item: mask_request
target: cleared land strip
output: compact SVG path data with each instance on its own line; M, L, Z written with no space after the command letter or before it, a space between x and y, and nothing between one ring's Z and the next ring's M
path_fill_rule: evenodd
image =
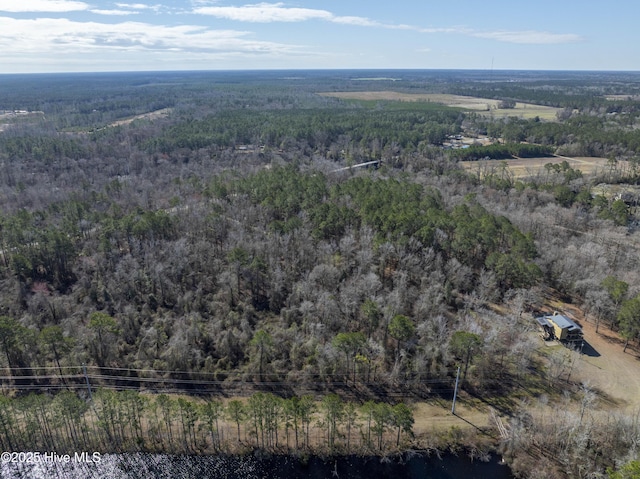
M79 365L19 368L0 368L0 389L5 390L46 392L65 389L84 390L108 389L117 391L132 390L149 393L176 393L194 395L227 395L246 396L258 391L278 391L282 393L324 395L331 391L339 391L344 397L355 398L379 394L387 398L404 398L423 399L449 397L453 395L453 379L449 377L408 382L398 381L383 386L372 378L368 380L360 377L356 382L342 374L327 375L323 380L311 380L306 383L297 383L289 378L274 374L264 375L259 379L247 379L244 373L198 372L87 366Z
M110 127L114 127L129 124L137 120L142 120L144 119L149 120L153 120L159 118L163 118L169 115L172 110L168 108L158 110L138 115L131 118L120 120L113 122L108 125Z
M351 100L380 101L432 102L452 107L459 108L497 117L512 117L533 118L538 117L545 120L552 121L557 120L557 113L562 109L526 103L517 102L514 108L503 109L499 107L500 100L450 94L416 93L406 93L390 91L357 91L353 92L331 92L319 93L323 96Z
M468 170L489 171L501 167L505 164L515 179L518 179L543 175L547 173L543 166L548 163L559 164L566 160L570 167L581 170L583 174L588 175L596 173L601 173L610 169L608 158L594 157L570 157L555 155L551 157L535 158L526 158L493 160L461 161L459 165Z

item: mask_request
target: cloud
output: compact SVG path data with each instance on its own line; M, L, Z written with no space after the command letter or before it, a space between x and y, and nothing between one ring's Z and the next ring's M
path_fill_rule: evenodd
M120 8L126 8L138 10L143 9L147 9L151 8L150 6L143 4L132 4L120 3L116 3L115 5Z
M140 12L129 10L116 10L118 9L111 10L107 10L93 9L89 11L95 14L113 16L122 16L138 14Z
M257 23L284 22L297 22L315 19L330 20L334 18L333 14L325 10L301 8L292 8L284 7L282 3L271 4L267 3L254 4L238 7L228 6L230 7L217 6L201 7L194 9L194 13L232 20Z
M298 47L291 45L247 39L249 32L230 30L214 30L206 27L189 25L171 26L155 25L138 22L125 22L113 24L94 22L78 22L65 19L42 18L34 19L19 19L0 17L0 64L4 56L35 55L65 55L89 53L96 55L116 51L125 52L214 52L256 54L272 53L277 54L294 52Z
M333 17L329 20L335 23L351 25L360 26L373 27L386 26L376 21L367 18L355 16L340 16L338 17Z
M54 13L59 12L81 11L89 9L89 5L83 2L66 0L0 0L0 11L15 13L40 12L50 12Z
M432 34L439 33L462 34L469 34L473 32L472 30L464 27L459 27L437 28L426 28L410 27L411 29L415 29L422 33L427 33Z
M285 22L299 22L311 20L323 20L340 24L370 27L401 28L401 26L386 25L374 20L365 17L355 16L337 16L326 10L290 7L285 7L283 3L268 3L264 3L246 5L238 7L232 6L210 6L195 8L193 12L197 14L207 15L230 20L258 23Z
M115 3L116 7L122 9L127 8L125 9L140 10L150 10L159 11L162 7L162 5L150 5L138 3L128 4L130 3Z
M561 34L542 31L497 31L493 32L474 32L470 34L475 37L491 39L502 42L521 44L555 44L574 43L582 41L582 36L574 34Z
M286 7L284 3L263 3L240 6L202 6L194 9L193 13L212 16L219 18L237 21L259 23L282 22L299 22L311 20L323 20L338 24L399 30L413 31L430 34L440 33L465 35L473 37L491 39L496 41L520 44L552 44L573 43L583 40L579 35L568 33L555 33L531 30L523 31L498 31L484 32L465 27L429 28L424 28L413 25L384 23L364 17L356 16L337 16L326 10L290 7ZM195 5L210 4L208 0L192 0Z

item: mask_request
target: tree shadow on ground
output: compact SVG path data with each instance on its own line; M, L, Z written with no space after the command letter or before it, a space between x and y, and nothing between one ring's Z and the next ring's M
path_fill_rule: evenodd
M606 392L601 389L596 387L592 387L591 390L597 395L598 400L601 404L605 404L609 407L619 407L623 405L624 401L617 399L610 395Z

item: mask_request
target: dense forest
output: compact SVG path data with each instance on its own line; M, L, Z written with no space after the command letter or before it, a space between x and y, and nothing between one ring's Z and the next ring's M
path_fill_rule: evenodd
M596 184L636 185L640 171L639 77L629 74L531 74L511 83L506 72L487 79L479 72L402 72L402 81L377 81L374 87L402 92L450 93L562 107L555 121L514 117L497 118L436 103L342 100L317 93L366 90L371 83L352 80L349 73L303 72L292 79L279 72L8 76L0 78L0 360L5 405L0 413L0 443L6 447L45 448L59 441L68 448L82 439L115 450L157 450L156 435L167 441L161 450L187 452L225 450L220 435L226 420L225 441L242 440L245 447L273 448L299 446L311 423L323 436L316 446L349 451L356 447L381 450L411 444L413 417L408 404L421 400L450 400L459 365L462 390L472 398L521 398L523 387L561 398L565 389L583 409L578 423L568 417L565 425L584 435L594 423L582 419L593 391L566 376L571 356L542 358L530 313L543 309L552 295L580 306L595 320L615 330L633 348L640 333L640 291L638 287L637 202L596 190ZM530 445L545 434L559 439L540 452L558 475L576 473L578 466L602 473L632 460L637 418L613 419L587 441L561 442L562 427L528 422L527 409L514 404L504 412L523 433L504 448L524 466ZM461 161L550 157L538 174L516 177L505 164L480 171L461 168ZM607 168L587 175L552 155L607 157ZM486 137L491 143L451 149L444 144L459 136ZM303 419L296 407L302 402L309 407ZM249 399L221 402L226 394ZM580 455L591 458L579 466L574 459ZM608 439L623 427L616 443Z

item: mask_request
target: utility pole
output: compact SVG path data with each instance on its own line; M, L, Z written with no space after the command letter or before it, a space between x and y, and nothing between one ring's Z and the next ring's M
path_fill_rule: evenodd
M457 396L458 384L459 384L460 366L458 366L456 378L454 393L452 407L451 411L455 416L455 408Z
M90 384L89 379L87 373L87 369L85 364L82 364L83 372L85 378L90 400L92 403L92 393Z

